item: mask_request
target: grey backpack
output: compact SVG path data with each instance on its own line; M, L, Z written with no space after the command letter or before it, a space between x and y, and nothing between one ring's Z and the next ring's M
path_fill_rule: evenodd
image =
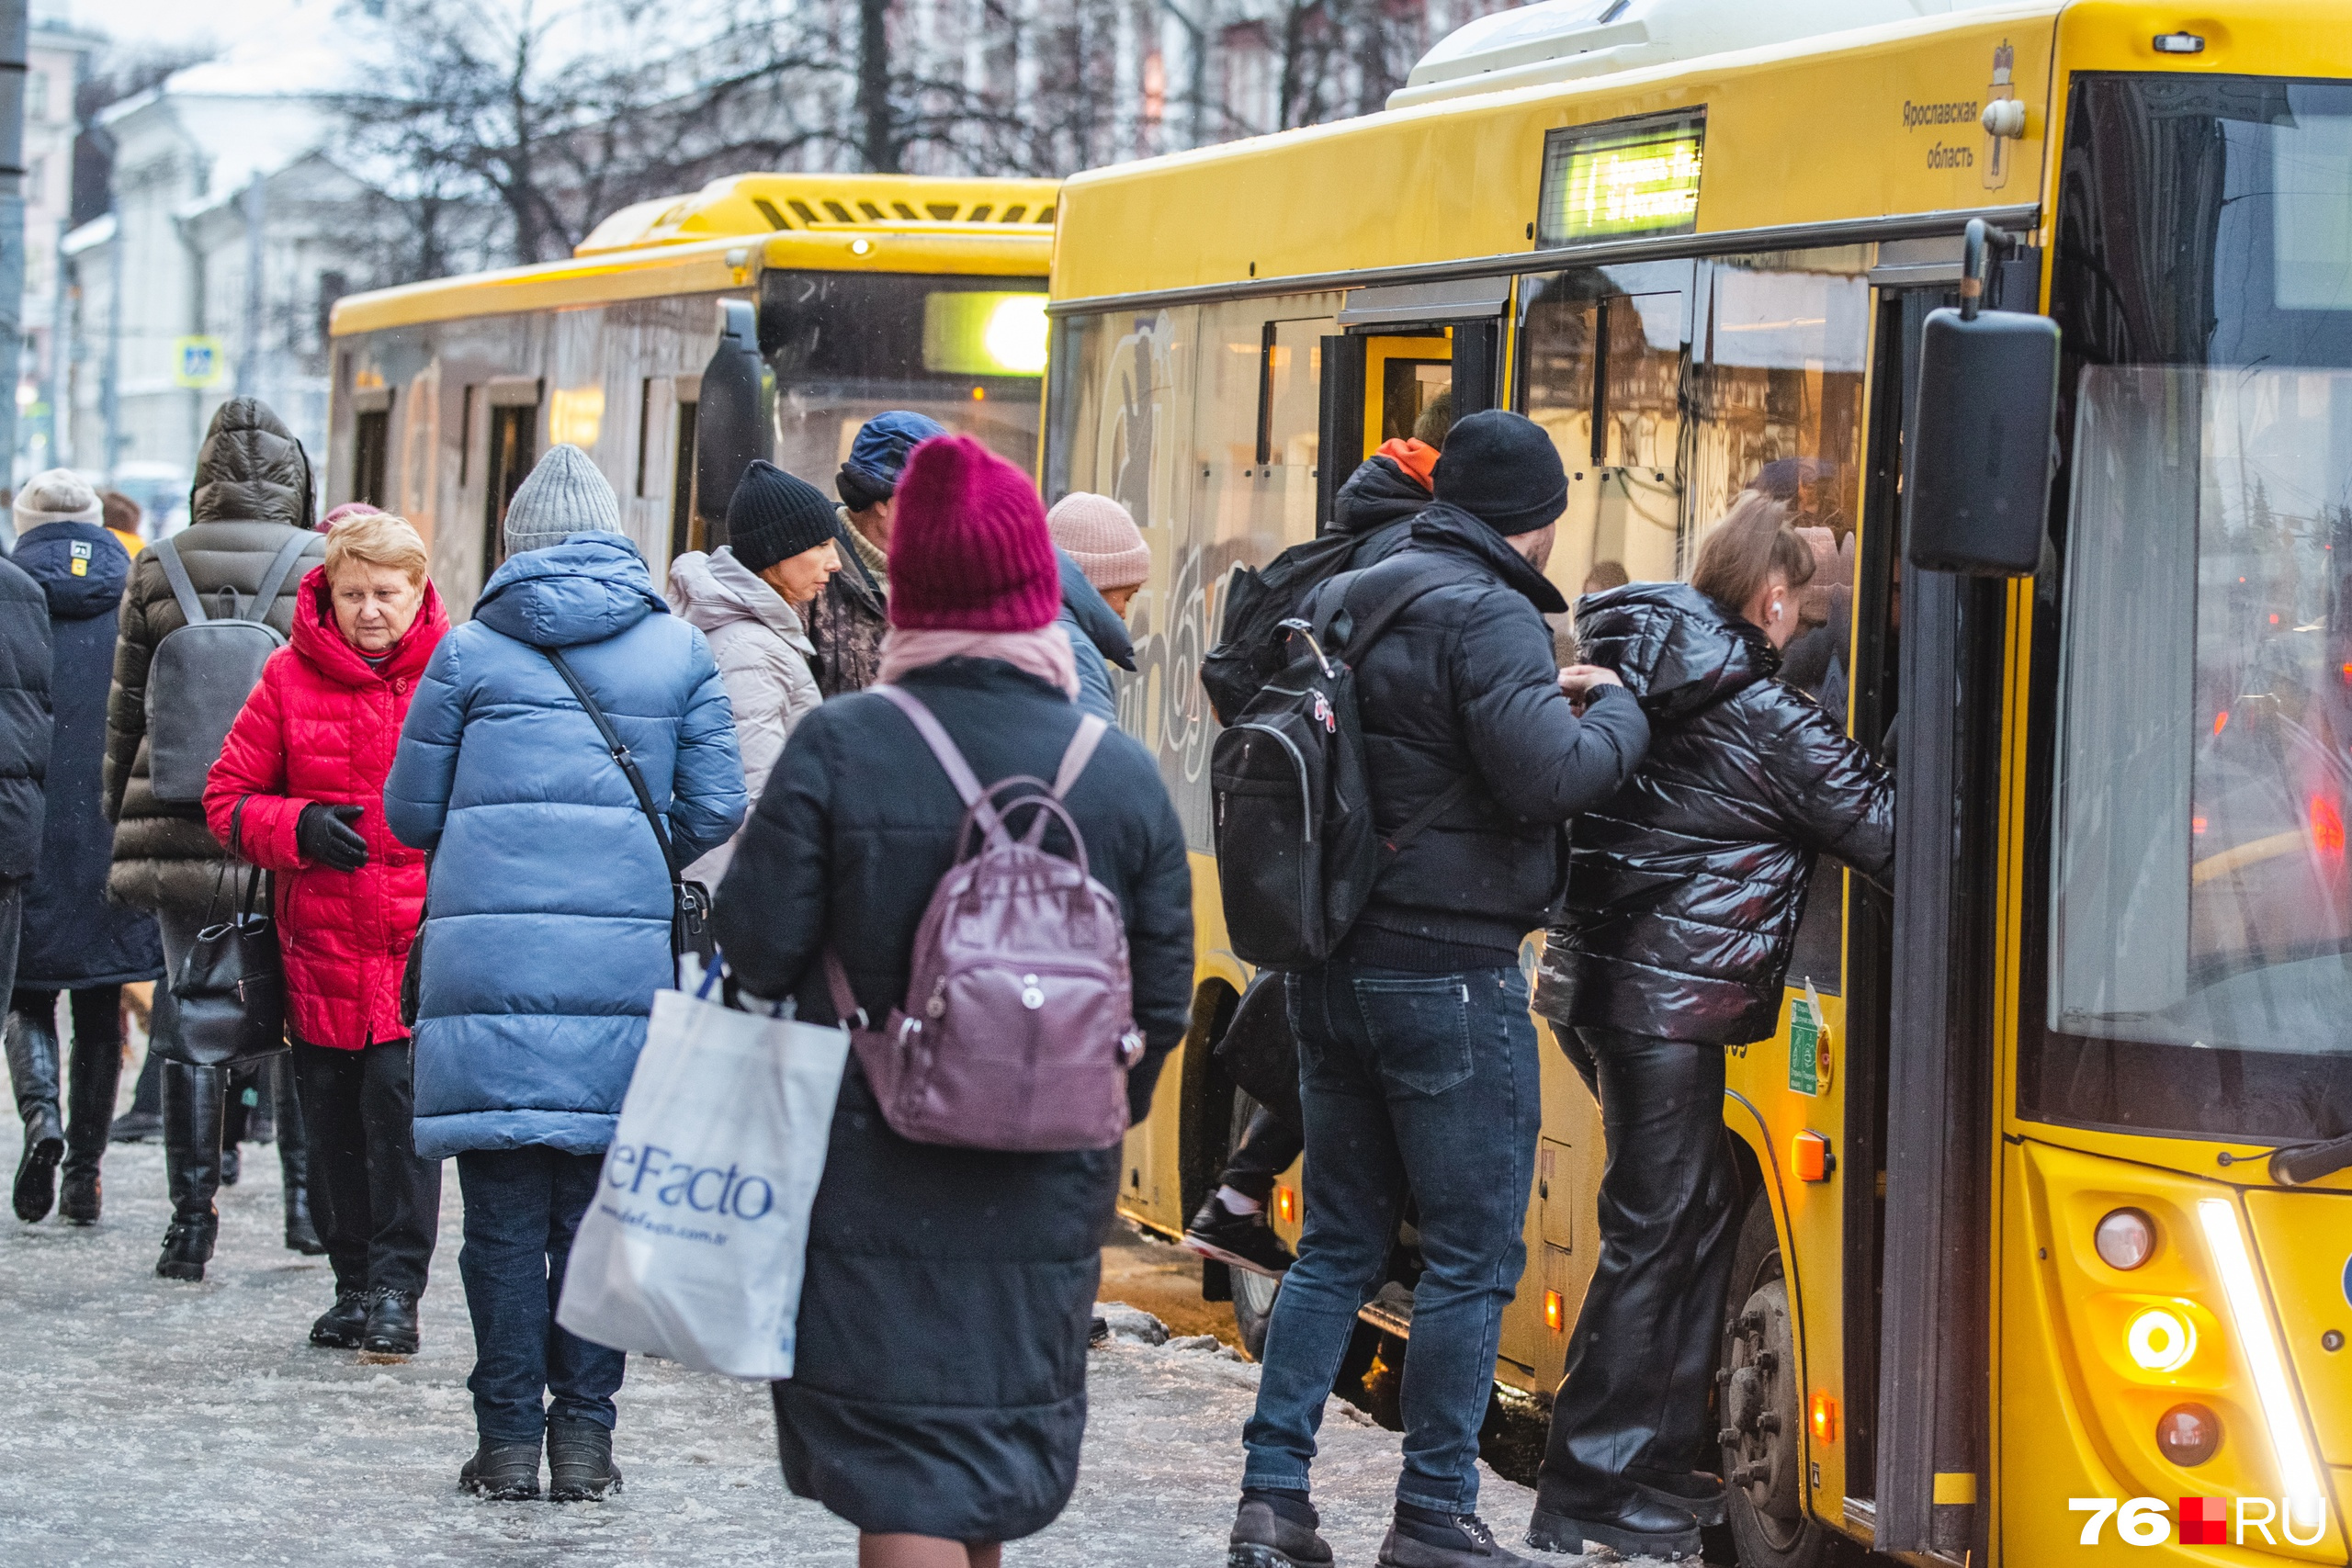
M151 787L157 801L176 804L200 803L210 767L220 756L229 730L258 680L267 658L288 639L264 620L314 535L303 531L288 539L271 562L251 601L241 605L235 590L224 587L216 593L219 614L208 615L172 539L161 539L153 546L187 624L165 635L155 647L144 695Z

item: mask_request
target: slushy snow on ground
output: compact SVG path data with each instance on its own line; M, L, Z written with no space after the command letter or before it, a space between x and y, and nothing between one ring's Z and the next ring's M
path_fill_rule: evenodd
M285 1251L276 1149L247 1145L242 1184L220 1193L220 1245L203 1284L168 1283L152 1272L168 1213L160 1145L115 1145L105 1162L106 1217L96 1227L25 1226L0 1210L0 1560L14 1568L210 1568L213 1564L363 1565L500 1564L521 1568L619 1562L698 1568L854 1563L854 1531L781 1485L767 1389L631 1358L615 1450L626 1490L606 1504L488 1504L459 1494L455 1474L475 1444L466 1380L472 1348L457 1269L460 1200L449 1168L418 1357L387 1361L309 1347L306 1329L334 1293L326 1261ZM1241 1463L1238 1437L1259 1371L1205 1336L1153 1346L1146 1315L1113 1314L1119 1334L1090 1357L1091 1416L1077 1495L1053 1528L1006 1551L1007 1568L1221 1568ZM1399 1438L1336 1400L1323 1427L1317 1495L1340 1568L1371 1568L1385 1527ZM1506 1542L1523 1530L1532 1494L1487 1472L1481 1510ZM11 1115L0 1128L0 1177L14 1172L20 1135Z

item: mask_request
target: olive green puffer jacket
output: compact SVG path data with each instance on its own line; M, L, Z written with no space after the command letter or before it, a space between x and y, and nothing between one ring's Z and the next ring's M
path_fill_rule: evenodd
M131 906L196 917L205 911L226 852L209 829L200 803L168 804L156 800L150 786L145 705L149 668L160 640L187 622L153 549L134 560L123 598L108 705L103 783L105 812L116 824L108 896ZM239 397L218 411L198 456L190 526L171 536L197 592L209 612L220 589L234 590L239 613L246 613L274 557L290 535L311 527L314 514L311 471L302 447L284 423L259 400ZM325 537L320 534L288 577L265 618L282 634L290 634L299 583L323 557Z

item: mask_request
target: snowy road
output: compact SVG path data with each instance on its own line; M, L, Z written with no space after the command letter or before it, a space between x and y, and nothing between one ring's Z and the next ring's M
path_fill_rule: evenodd
M202 1285L159 1281L151 1271L167 1214L159 1145L115 1146L107 1159L107 1219L96 1227L23 1226L0 1210L0 1560L15 1568L212 1564L660 1563L685 1568L854 1562L852 1530L781 1487L766 1389L632 1359L616 1447L627 1491L608 1505L487 1504L460 1495L454 1476L474 1444L465 1378L472 1351L456 1271L459 1201L449 1180L419 1357L382 1365L306 1345L307 1325L333 1294L326 1263L283 1251L275 1149L248 1147L244 1182L222 1193L221 1247ZM1013 1568L1149 1568L1220 1565L1240 1462L1238 1434L1255 1388L1256 1370L1215 1348L1120 1342L1091 1357L1091 1414L1078 1495L1054 1528L1006 1552ZM1376 1552L1396 1467L1397 1437L1335 1401L1317 1467L1318 1498L1341 1568L1369 1568ZM1532 1495L1488 1473L1482 1509L1506 1540L1522 1529ZM15 1170L18 1135L11 1115L0 1130L0 1175Z

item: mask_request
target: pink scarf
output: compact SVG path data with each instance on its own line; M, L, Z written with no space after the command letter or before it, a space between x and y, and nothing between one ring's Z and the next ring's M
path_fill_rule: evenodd
M1065 627L1056 622L1029 632L979 632L890 627L881 643L879 680L893 682L908 673L957 656L998 660L1059 688L1074 701L1080 689L1073 650Z

